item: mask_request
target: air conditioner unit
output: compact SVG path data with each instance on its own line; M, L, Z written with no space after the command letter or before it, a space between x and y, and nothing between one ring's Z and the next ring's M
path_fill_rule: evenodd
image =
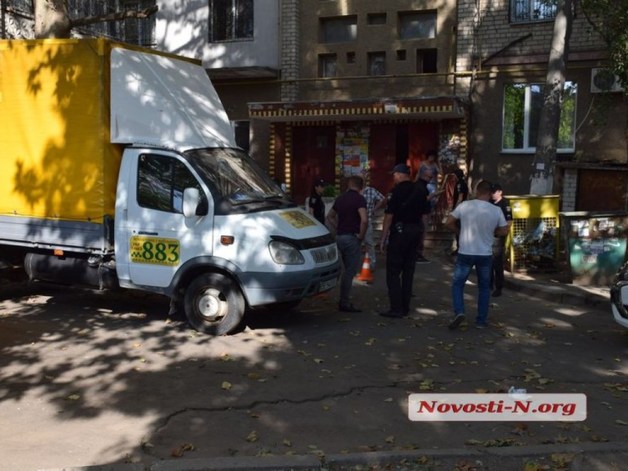
M619 77L608 69L604 68L591 68L591 93L604 93L621 92L624 90L619 81Z

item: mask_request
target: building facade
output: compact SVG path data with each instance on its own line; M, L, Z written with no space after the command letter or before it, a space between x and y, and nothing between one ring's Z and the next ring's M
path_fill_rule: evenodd
M400 0L393 2L366 0L208 0L174 1L159 0L69 1L74 17L106 13L109 9L159 7L157 14L148 19L99 24L78 30L78 34L101 35L202 59L234 125L238 142L277 179L285 182L295 201L303 203L315 178L323 178L339 190L343 176L368 172L373 186L386 193L393 182L387 171L397 162L408 162L415 172L428 151L437 150L446 171L458 166L467 171L472 184L482 178L501 182L508 194L528 194L533 167L536 133L556 9L541 0ZM557 168L563 210L626 210L628 190L627 107L622 90L606 81L603 68L608 63L605 45L576 6L567 67L567 86L563 101ZM32 5L31 0L0 0L2 38L33 38Z
M398 162L408 162L415 173L429 151L437 150L446 169L465 163L467 126L464 97L457 97L454 77L456 13L454 1L424 1L419 6L413 1L380 2L367 0L343 1L302 0L298 2L282 2L282 52L281 101L259 101L248 104L253 133L259 132L269 136L267 159L270 174L287 184L288 190L296 202L304 202L315 179L322 178L340 190L343 176L368 173L372 185L385 194L393 186L389 170Z
M473 179L483 178L501 182L506 192L512 194L527 194L530 189L537 130L556 11L554 7L535 0L458 0L458 48L456 66L459 88L468 88L470 125L468 164ZM607 86L599 81L607 60L605 45L586 19L577 1L568 56L565 93L563 97L556 172L560 178L555 192L561 193L561 210L625 210L628 178L626 130L627 105L620 87ZM473 75L464 77L465 70Z

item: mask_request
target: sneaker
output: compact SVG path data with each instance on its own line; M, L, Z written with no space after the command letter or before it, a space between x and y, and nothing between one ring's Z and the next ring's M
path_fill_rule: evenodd
M501 289L496 289L492 292L492 296L495 297L499 297L503 294L502 293Z
M457 329L460 325L465 319L465 318L464 314L457 314L453 321L449 324L448 329L453 330Z
M338 309L343 312L354 312L352 313L362 312L362 310L356 307L352 304L338 304Z
M418 255L416 259L416 263L422 264L426 263L430 263L430 261L423 256L422 255Z
M406 316L404 313L393 311L389 310L389 311L382 312L381 311L380 316L392 318L402 318Z

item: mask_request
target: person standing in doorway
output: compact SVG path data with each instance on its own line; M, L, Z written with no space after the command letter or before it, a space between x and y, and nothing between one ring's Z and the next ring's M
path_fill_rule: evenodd
M377 262L374 237L374 230L373 226L375 213L386 204L386 199L383 194L369 184L369 175L367 171L363 173L366 184L362 192L362 194L366 200L368 224L364 242L365 247L369 257L371 270L375 270Z
M464 286L474 266L476 271L478 289L476 327L481 329L487 327L490 292L490 279L492 267L492 253L493 237L498 236L505 236L508 232L508 225L501 209L491 203L491 183L482 180L477 186L475 199L462 202L451 212L446 221L445 227L452 231L459 233L459 248L455 263L452 284L452 297L454 313L454 319L449 325L450 330L456 329L465 319L464 294Z
M380 248L383 252L386 248L387 257L386 264L386 281L390 306L389 310L379 314L386 317L399 318L407 316L409 312L416 258L417 248L423 227L422 216L429 204L427 200L427 191L424 185L419 185L411 181L410 174L410 168L404 164L396 164L392 171L395 184L390 196L385 212Z
M308 200L308 210L310 214L322 224L325 224L325 205L322 199L322 195L324 190L325 182L321 179L316 179L312 186L311 194Z
M501 296L504 283L504 260L506 236L495 236L493 243L493 260L490 284L493 298ZM509 229L512 222L512 212L509 201L503 197L503 189L499 183L492 184L492 203L500 208L508 224Z
M425 235L429 225L429 217L432 210L432 199L438 194L434 191L430 191L430 183L432 180L434 170L432 166L424 165L420 167L416 182L416 183L421 189L421 194L426 193L428 202L423 209L421 214L422 228L417 248L416 263L422 264L431 262L424 256Z
M327 217L336 228L336 240L343 264L343 272L340 279L340 287L339 310L345 312L361 312L361 310L352 304L350 296L353 280L360 268L361 262L361 246L365 236L368 222L365 198L361 194L364 185L363 180L360 176L350 176L347 180L347 188L346 192L337 197Z
M440 164L438 160L437 151L432 150L427 153L427 160L422 163L420 168L419 173L423 167L429 167L431 170L431 177L427 184L428 189L430 194L435 192L438 187L438 176L443 173ZM432 202L432 206L434 206L434 202Z

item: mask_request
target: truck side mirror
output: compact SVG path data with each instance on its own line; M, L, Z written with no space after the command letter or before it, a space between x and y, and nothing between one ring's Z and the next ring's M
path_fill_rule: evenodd
M192 217L197 215L197 210L201 202L200 191L196 188L185 188L183 195L183 213L186 218Z

